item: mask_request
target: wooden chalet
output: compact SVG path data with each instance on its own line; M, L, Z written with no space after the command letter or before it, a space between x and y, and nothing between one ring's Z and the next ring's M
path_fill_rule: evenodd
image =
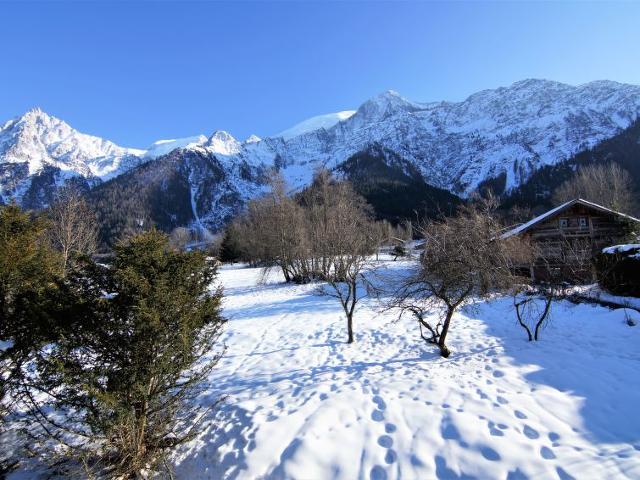
M640 220L583 199L573 199L529 221L502 234L502 238L518 235L524 236L538 247L541 254L533 265L522 266L534 280L563 280L575 282L592 282L594 278L591 260L595 253L599 252L605 247L625 242L631 233L640 228Z

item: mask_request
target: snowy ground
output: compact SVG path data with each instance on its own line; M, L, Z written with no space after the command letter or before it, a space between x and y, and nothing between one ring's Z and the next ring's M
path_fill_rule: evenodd
M409 318L396 323L393 316L377 314L375 300L367 301L355 316L356 344L345 345L346 327L336 299L314 295L315 286L284 285L276 276L265 285L257 285L259 269L225 268L220 272L226 295L225 312L229 320L224 337L229 349L212 379L213 393L201 399L205 404L221 394L229 395L226 404L221 408L202 435L173 455L177 478L412 479L451 478L510 479L539 478L580 479L640 478L640 328L625 325L623 312L585 305L558 304L540 343L528 343L517 325L509 299L498 299L458 313L450 336L451 358L444 360L418 338L415 325ZM386 262L390 269L407 268L400 262Z

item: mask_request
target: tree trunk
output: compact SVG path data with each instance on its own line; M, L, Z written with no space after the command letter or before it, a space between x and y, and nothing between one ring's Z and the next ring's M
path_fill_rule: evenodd
M349 287L349 294L350 304L349 309L350 310L346 311L348 323L348 343L354 343L353 328L353 316L355 308L357 301L357 278L353 277L348 283Z
M550 296L545 298L545 308L539 320L536 325L535 330L534 337L535 341L538 341L539 333L541 327L545 321L550 311L551 305L553 298Z
M521 315L520 308L524 305L526 305L526 300L520 303L515 303L516 312L517 318L519 324L526 332L528 336L528 341L533 341L533 337L531 331L527 325L524 322Z
M289 283L291 280L291 278L288 270L283 264L281 267L285 280L286 283Z
M443 324L443 328L438 340L438 348L439 346L441 356L445 358L449 357L451 353L449 349L446 345L446 339L452 317L455 311L455 307L448 307L446 316Z

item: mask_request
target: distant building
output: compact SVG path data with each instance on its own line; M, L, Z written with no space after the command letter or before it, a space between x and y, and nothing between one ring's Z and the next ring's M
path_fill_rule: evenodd
M532 265L522 266L534 280L543 281L553 279L588 282L594 279L591 263L594 254L600 251L605 247L626 241L630 234L640 228L640 220L630 216L582 199L573 199L529 221L502 234L502 239L517 235L526 237L539 248L541 255Z

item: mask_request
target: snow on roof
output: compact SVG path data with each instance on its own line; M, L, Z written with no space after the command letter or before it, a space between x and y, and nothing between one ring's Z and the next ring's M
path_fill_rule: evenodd
M502 239L508 238L514 235L517 235L527 230L534 225L575 204L580 204L622 217L636 222L640 222L640 220L636 218L610 209L586 200L578 198L567 202L544 213L523 224L508 231L501 235Z
M640 250L640 244L619 244L621 245L616 245L608 247L603 248L602 253L607 254L625 253L634 250ZM633 256L637 256L637 254Z

